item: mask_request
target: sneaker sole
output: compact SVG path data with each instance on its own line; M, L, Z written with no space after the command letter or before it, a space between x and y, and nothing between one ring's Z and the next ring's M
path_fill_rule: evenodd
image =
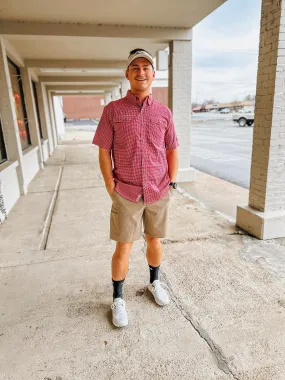
M126 324L121 324L123 325L116 324L113 320L113 325L118 328L125 327L128 325L128 321Z

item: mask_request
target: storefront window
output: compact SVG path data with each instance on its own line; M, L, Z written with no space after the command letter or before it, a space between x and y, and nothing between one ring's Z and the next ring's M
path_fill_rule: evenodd
M36 109L38 123L39 127L39 131L41 139L43 139L42 128L41 124L39 108L38 101L37 93L36 89L36 85L34 81L32 81L32 85L33 89L34 98Z
M7 156L6 151L4 138L3 133L1 121L1 118L0 120L0 164L5 161L7 160Z
M19 132L22 147L22 151L23 150L29 147L31 143L30 138L29 128L27 115L25 105L21 77L19 68L8 58L8 62L13 94L16 113Z

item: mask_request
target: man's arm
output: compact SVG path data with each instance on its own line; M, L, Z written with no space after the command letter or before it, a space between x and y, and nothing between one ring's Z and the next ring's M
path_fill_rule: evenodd
M168 171L170 179L171 182L175 182L178 170L178 148L171 150L166 150L166 156L168 164Z
M113 178L112 167L111 151L106 149L102 148L99 147L99 160L101 172L104 178L106 188L110 196L111 196L115 188L115 183Z

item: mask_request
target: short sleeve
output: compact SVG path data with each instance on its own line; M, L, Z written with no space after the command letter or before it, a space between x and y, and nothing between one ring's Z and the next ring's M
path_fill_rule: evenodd
M170 115L170 120L165 136L165 146L167 150L172 150L176 149L179 145L177 137L175 130L174 122L171 113Z
M106 106L103 111L101 118L94 136L92 143L98 146L107 150L111 150L113 143L113 137L114 133L111 121L110 112L110 107Z

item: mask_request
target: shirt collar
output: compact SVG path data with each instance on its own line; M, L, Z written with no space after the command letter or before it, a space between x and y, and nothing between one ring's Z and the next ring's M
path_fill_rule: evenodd
M133 104L142 105L142 103L136 95L134 94L129 90L128 91L126 95L127 100L131 102ZM146 101L148 105L151 105L153 102L153 98L151 93L145 100L145 103Z

